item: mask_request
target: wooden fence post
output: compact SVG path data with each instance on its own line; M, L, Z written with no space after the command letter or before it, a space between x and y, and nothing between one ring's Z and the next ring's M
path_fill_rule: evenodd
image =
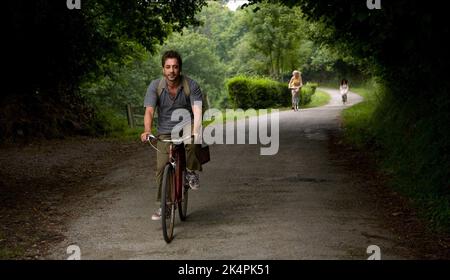
M127 110L127 115L128 123L131 128L135 128L133 127L135 126L133 113L132 106L131 104L127 104L126 108Z

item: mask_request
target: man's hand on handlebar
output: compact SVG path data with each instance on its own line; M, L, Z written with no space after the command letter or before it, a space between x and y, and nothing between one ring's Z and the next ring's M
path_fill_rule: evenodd
M144 142L151 142L153 143L158 141L157 137L156 137L150 132L143 132L141 135L141 141ZM198 133L193 133L192 135L187 137L187 138L191 138L192 141L193 139L193 144L201 144L202 142L202 135ZM185 141L186 140L186 136L183 140L182 138L181 141Z
M143 132L141 135L141 141L144 142L150 141L150 140L155 138L155 136L150 133L152 132Z

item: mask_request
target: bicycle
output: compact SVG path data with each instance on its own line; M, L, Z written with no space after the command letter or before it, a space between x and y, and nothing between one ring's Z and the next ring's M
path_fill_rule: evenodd
M158 141L170 143L169 150L169 161L164 168L162 183L161 198L161 216L163 236L166 242L169 243L173 240L174 234L175 219L176 213L176 209L177 207L181 221L185 221L187 217L188 196L189 184L185 181L186 167L186 159L184 143L185 140L190 138L191 136L180 139L161 139L149 134L147 140L150 144L157 152L162 152L152 144Z
M294 111L298 111L299 109L299 104L301 96L301 87L293 87L288 89L292 90L291 91L292 97L292 108ZM295 90L296 92L296 93L294 92Z
M342 94L342 100L344 106L347 102L347 93L343 93L345 94Z

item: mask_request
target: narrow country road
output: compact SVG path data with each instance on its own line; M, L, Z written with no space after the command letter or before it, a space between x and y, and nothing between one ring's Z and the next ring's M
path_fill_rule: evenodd
M189 216L186 222L177 221L175 229L176 237L170 245L163 241L160 222L152 222L150 217L155 209L154 159L155 153L149 147L139 148L137 152L117 163L108 176L93 183L114 186L87 199L81 197L76 209L71 210L77 213L69 222L66 238L63 242L54 246L46 259L66 259L69 255L65 252L68 245L75 244L80 247L82 259L298 259L366 259L370 256L366 251L369 245L377 245L381 250L381 259L413 259L411 251L396 244L397 237L383 226L383 222L372 207L372 199L362 186L350 180L349 171L331 160L327 146L329 134L339 129L339 115L345 107L341 105L338 90L325 89L332 97L329 104L322 107L297 111L280 112L280 151L274 156L261 156L259 145L212 145L212 161L206 165L201 175L201 190L190 192ZM350 93L347 107L362 100L360 96Z

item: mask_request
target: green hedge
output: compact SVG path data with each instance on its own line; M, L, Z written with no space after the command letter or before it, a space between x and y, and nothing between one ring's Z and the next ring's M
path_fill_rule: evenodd
M318 86L318 84L316 83L311 83L307 82L302 88L301 91L301 95L300 106L308 104L311 102L312 97L315 93L316 89Z
M288 99L284 98L287 95L288 91L285 85L281 83L267 79L261 78L253 78L242 76L238 76L228 80L226 84L231 103L236 108L240 108L244 109L253 108L257 109L275 107L286 106Z
M232 78L227 81L226 85L231 103L236 108L248 109L249 108L259 109L264 108L268 108L287 107L291 105L291 93L287 86L287 83L282 83L264 78L247 77L243 76L238 76ZM308 83L302 88L301 95L301 106L311 102L311 98L317 88L317 84Z

